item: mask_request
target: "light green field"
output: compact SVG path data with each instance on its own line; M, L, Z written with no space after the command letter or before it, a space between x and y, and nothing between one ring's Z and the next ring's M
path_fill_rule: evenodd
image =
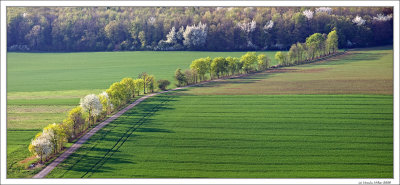
M235 57L239 57L246 52L186 52L176 51L164 52L139 51L135 52L101 52L79 53L7 53L7 70L8 93L17 92L31 92L77 90L107 89L113 83L120 80L125 77L137 77L139 73L146 72L150 74L154 74L157 79L167 79L172 81L174 73L177 68L187 69L194 59L210 56L211 58L219 56L226 57L230 56ZM276 64L274 57L275 52L257 52L266 54L272 59L272 63Z
M51 123L58 123L65 119L68 110L79 104L79 99L88 94L94 93L97 94L102 92L113 83L120 80L125 77L132 77L136 78L139 73L144 72L155 75L156 79L168 79L174 84L173 77L174 73L177 68L187 69L192 61L197 58L206 57L228 56L239 57L246 52L163 52L141 51L139 52L107 52L73 53L7 53L7 147L8 145L7 155L8 175L11 177L27 177L24 171L21 175L21 170L14 171L11 169L16 169L20 161L29 157L28 146L32 138L39 131L45 126ZM272 59L272 63L277 64L273 57L276 52L258 52L267 54Z
M217 178L393 178L393 118L392 73L393 69L392 50L386 47L352 51L343 56L319 63L281 69L239 79L230 79L151 98L131 110L96 134L75 153L52 172L48 178L180 178L212 177ZM274 85L273 81L279 82Z

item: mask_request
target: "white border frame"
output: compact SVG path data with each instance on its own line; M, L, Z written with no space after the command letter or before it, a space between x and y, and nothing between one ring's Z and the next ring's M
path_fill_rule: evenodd
M389 181L393 184L399 184L399 87L399 6L400 2L396 1L299 1L204 1L104 1L3 1L1 3L1 92L1 157L0 180L1 184L364 184L363 183L381 184L385 181ZM6 66L6 54L7 50L6 35L6 7L9 6L153 6L155 7L166 6L228 6L226 5L247 7L252 6L339 6L393 6L394 38L393 48L394 56L394 77L393 81L394 85L393 103L394 127L394 141L393 139L394 152L393 157L394 179L345 179L333 178L325 179L321 178L317 179L304 178L278 179L218 179L207 178L195 179L102 179L61 179L30 179L6 179L6 128Z

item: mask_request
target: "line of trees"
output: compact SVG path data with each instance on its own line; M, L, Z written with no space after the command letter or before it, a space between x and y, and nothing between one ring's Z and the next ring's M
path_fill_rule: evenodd
M288 53L280 52L276 52L275 59L279 61L279 65L284 66L296 65L310 61L314 60L314 59L326 56L335 53L338 49L338 37L337 32L334 28L328 35L319 33L315 33L307 38L305 43L296 42L298 43L292 45Z
M210 79L216 79L229 76L253 72L259 70L259 71L264 70L270 67L270 59L265 54L261 54L257 55L256 52L248 52L239 58L235 57L217 57L212 59L209 57L196 59L191 63L190 68L184 71L181 69L177 69L175 72L175 79L177 82L176 86L182 86L194 84Z
M103 120L113 112L121 109L122 107L141 94L145 94L148 92L154 92L156 84L154 76L144 72L139 74L137 79L128 78L124 78L119 82L113 83L106 91L99 94L98 95L92 94L87 95L80 100L80 105L72 109L68 113L67 118L60 123L56 123L50 124L44 128L42 132L38 133L31 142L29 146L29 151L39 159L41 164L45 161L53 154L59 153L64 147L67 142L70 142L76 139L90 127L96 124L96 122ZM164 82L163 88L169 85L167 80L160 80Z
M314 33L329 33L335 26L339 37L338 43L340 48L369 46L389 44L393 42L393 7L7 7L7 41L8 51L104 51L127 50L195 50L222 51L243 50L278 50L289 49L292 43L304 42L305 38Z
M266 70L272 67L270 58L264 54L257 55L256 52L248 52L239 58L233 57L216 57L212 59L209 57L196 59L191 63L190 68L184 71L178 68L175 72L175 79L177 82L176 86L183 86L195 84L210 79L210 80L218 78L231 76L241 74L243 74ZM338 48L338 37L337 32L334 28L328 35L319 33L315 33L307 38L305 43L299 43L293 44L288 52L276 52L275 59L280 63L275 67L295 65L313 61L318 58L331 55L337 52Z

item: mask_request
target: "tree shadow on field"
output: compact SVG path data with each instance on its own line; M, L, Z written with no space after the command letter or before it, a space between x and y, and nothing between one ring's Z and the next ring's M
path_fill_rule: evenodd
M341 65L351 63L353 62L366 61L378 60L387 54L381 53L377 53L357 52L350 52L352 53L348 53L342 56L336 57L325 61L319 62L314 63L310 65L306 65L305 67L319 66L324 65L328 66L333 65Z
M284 73L291 72L288 70L281 69L279 70L270 70L258 72L251 73L241 77L236 78L232 77L233 78L220 79L219 81L215 81L202 84L195 85L194 87L199 88L204 88L217 87L221 86L239 84L237 85L243 84L247 84L256 83L260 81L271 77L276 75L280 73Z
M108 167L103 165L101 168L92 168L93 164L102 159L104 158L101 156L96 156L88 154L76 154L76 153L72 156L75 158L79 158L79 163L76 164L70 167L68 170L69 171L81 172L82 174L87 173L104 172L117 170L114 168ZM136 164L135 162L128 160L127 160L122 157L113 157L108 159L108 162L114 165L123 164ZM105 149L95 148L94 147L94 151L102 151Z
M119 150L127 142L133 142L140 137L147 137L142 134L134 134L137 133L144 133L149 132L158 133L173 133L173 131L166 129L157 128L156 124L152 124L153 121L152 116L153 116L164 110L170 110L174 109L169 106L169 102L176 101L174 96L165 96L161 95L149 98L142 102L131 110L127 111L124 115L107 125L104 130L95 134L93 138L97 138L94 142L90 142L93 146L88 146L84 152L86 154L73 154L75 158L78 158L75 163L71 166L69 170L77 171L82 173L82 178L90 177L94 173L118 170L109 167L105 169L104 164L112 164L112 166L118 166L118 164L135 163L129 159L129 156L124 159L120 157L126 155ZM118 152L118 157L113 155ZM132 138L136 138L133 141Z

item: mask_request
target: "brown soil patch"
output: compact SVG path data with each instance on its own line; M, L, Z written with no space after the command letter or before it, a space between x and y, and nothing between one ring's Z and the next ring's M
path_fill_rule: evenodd
M37 156L33 156L29 157L19 162L20 164L24 164L29 162L30 161L34 160L36 157Z

